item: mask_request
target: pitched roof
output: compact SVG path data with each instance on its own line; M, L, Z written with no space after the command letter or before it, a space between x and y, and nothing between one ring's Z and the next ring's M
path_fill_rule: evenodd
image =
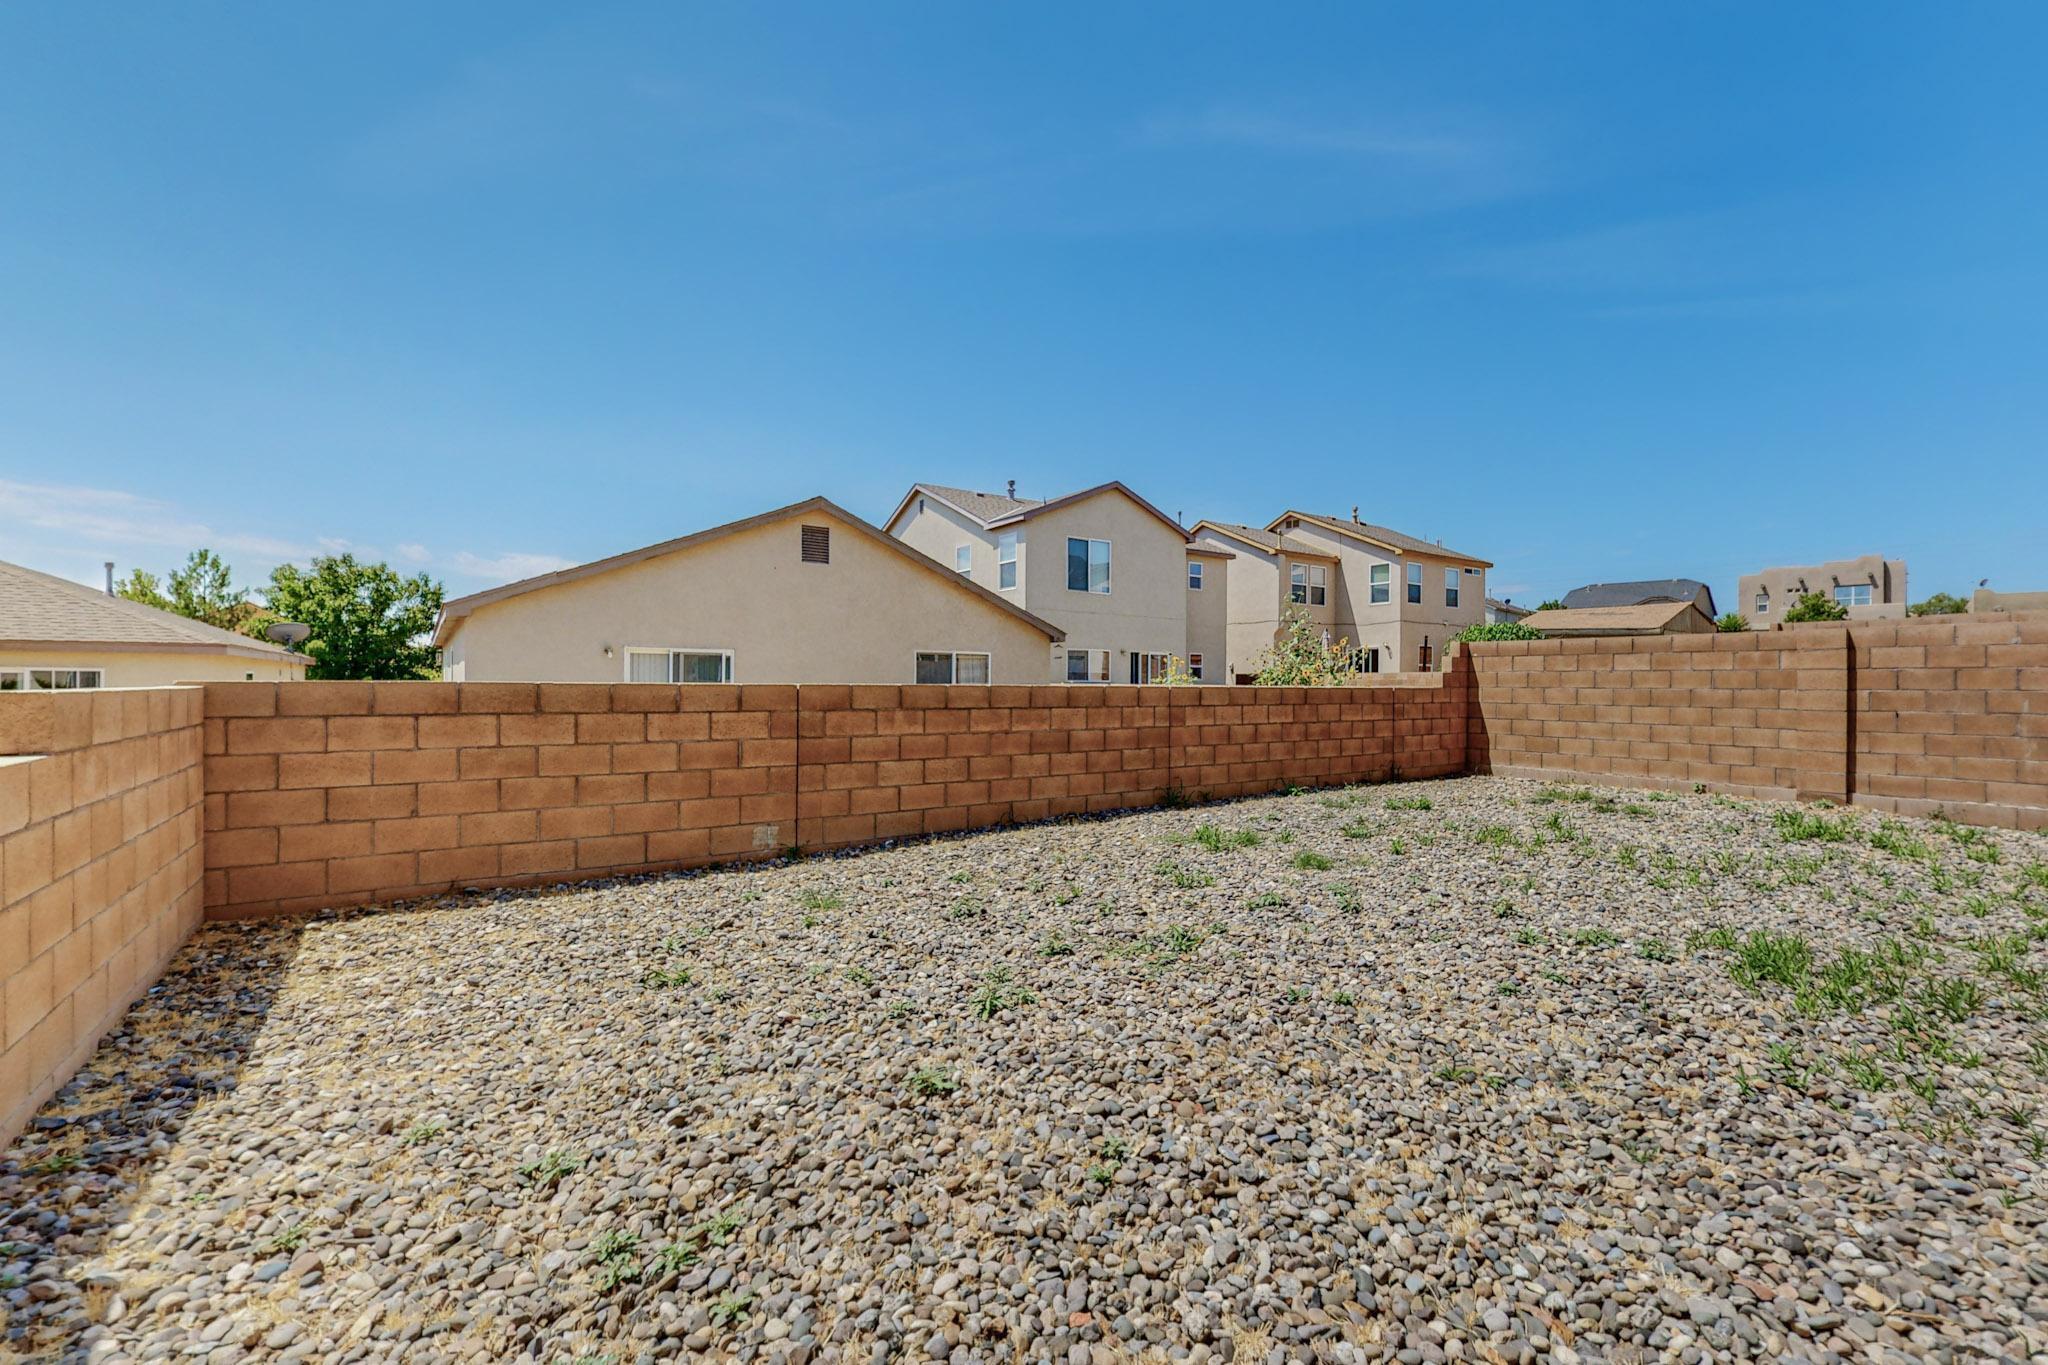
M1562 600L1566 608L1624 606L1650 602L1691 601L1702 589L1707 592L1708 612L1712 615L1712 592L1704 583L1686 577L1583 585L1568 592Z
M129 649L146 648L180 652L224 652L244 657L305 663L307 658L268 642L215 627L171 612L109 595L100 589L0 561L0 644L15 646L99 646Z
M1283 536L1269 530L1238 524L1202 519L1195 524L1190 533L1206 530L1271 554L1285 553L1298 556L1330 559L1335 558L1327 552L1306 543Z
M1484 603L1486 607L1495 611L1528 616L1534 609L1516 605L1504 599L1497 599L1490 597L1485 597Z
M1114 480L1047 500L1029 500L921 482L914 484L885 521L884 526L893 525L913 500L922 493L946 503L987 529L1016 524L1047 511L1105 493L1119 493L1185 538L1189 535L1186 529L1120 481Z
M1711 624L1711 619L1689 599L1677 602L1660 602L1598 607L1540 610L1524 618L1521 624L1548 635L1583 634L1660 634L1676 617L1692 612Z
M1268 523L1269 530L1291 517L1317 525L1325 529L1402 554L1427 556L1458 561L1476 567L1491 568L1492 563L1386 527L1342 517L1308 513L1290 509Z
M764 513L602 559L525 579L445 602L435 630L434 644L445 645L463 619L480 607L523 594L569 583L691 548L737 533L777 523L812 511L825 513L940 579L955 590L964 591L1034 627L1054 642L1065 640L1064 631L968 579L820 496Z

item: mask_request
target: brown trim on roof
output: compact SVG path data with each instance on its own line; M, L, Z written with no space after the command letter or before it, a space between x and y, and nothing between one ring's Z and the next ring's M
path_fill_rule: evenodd
M1189 539L1189 531L1120 481L1114 480L1034 505L987 521L962 507L926 485L914 484L883 525L893 525L914 498L921 495L935 499L986 529L993 530L1019 523L1046 512L1098 495L1111 492L1120 493L1171 528L1184 540Z
M770 525L812 512L823 512L935 575L954 588L969 593L1027 623L1056 643L1065 640L1064 632L1043 619L1011 603L992 591L970 582L948 568L819 495L795 504L589 563L547 573L445 602L434 635L434 644L445 647L461 619L481 607L541 589L558 586L692 548L729 535Z
M1493 568L1492 562L1433 545L1415 538L1415 545L1405 546L1372 536L1363 525L1289 509L1274 518L1265 529L1271 530L1290 517L1366 543L1404 557L1426 556L1474 567Z
M0 649L29 649L78 653L156 653L225 655L273 664L294 663L302 667L311 664L310 656L271 647L252 638L246 646L224 642L217 644L196 640L174 641L99 641L87 639L65 638L61 639L0 639ZM42 666L8 664L9 668Z
M1340 562L1339 556L1304 546L1293 546L1285 543L1275 546L1267 546L1247 537L1232 527L1203 519L1190 528L1190 535L1206 530L1248 547L1267 557L1313 558L1334 563Z

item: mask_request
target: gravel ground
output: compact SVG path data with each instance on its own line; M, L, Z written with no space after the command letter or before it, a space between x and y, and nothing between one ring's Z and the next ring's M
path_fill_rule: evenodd
M771 867L448 900L400 910L206 930L0 1164L0 1347L35 1359L757 1361L2047 1359L2048 838L1809 808L1468 779L1303 794L1006 831Z

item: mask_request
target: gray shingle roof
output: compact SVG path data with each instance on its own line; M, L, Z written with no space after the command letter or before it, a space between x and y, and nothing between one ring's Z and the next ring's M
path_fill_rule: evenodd
M1008 496L925 483L921 486L984 522L991 521L1043 504L1047 500L1015 499Z
M1198 528L1205 525L1227 535L1261 547L1269 551L1329 558L1328 552L1313 546L1262 528L1210 520L1197 523Z
M1692 602L1704 588L1707 594L1708 614L1712 614L1712 591L1698 580L1674 578L1590 584L1571 590L1562 599L1565 609L1621 606L1667 601Z
M101 590L0 560L0 642L27 643L153 645L183 651L232 648L248 653L297 657L271 643L223 630L182 616L106 594Z

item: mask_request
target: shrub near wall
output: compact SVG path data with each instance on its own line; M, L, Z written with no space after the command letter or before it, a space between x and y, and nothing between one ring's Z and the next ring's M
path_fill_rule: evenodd
M0 1142L11 1136L91 1053L99 1038L152 983L201 919L201 695L195 688L0 696L0 814Z

